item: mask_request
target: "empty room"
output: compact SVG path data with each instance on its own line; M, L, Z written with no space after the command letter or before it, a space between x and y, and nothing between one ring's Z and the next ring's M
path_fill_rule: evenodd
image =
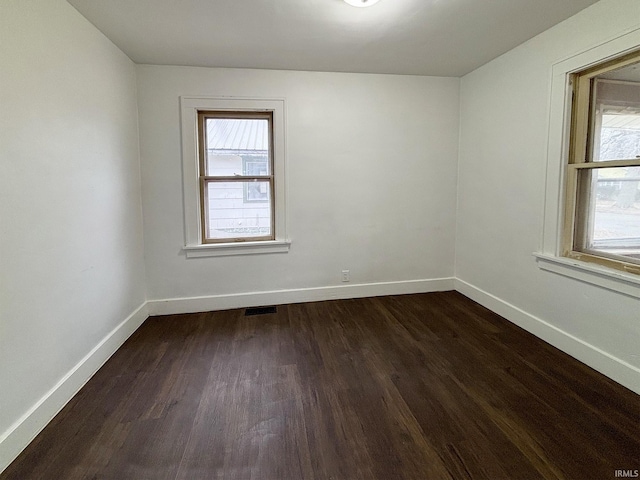
M608 479L640 477L640 0L0 0L0 479L231 479L235 480L470 479Z

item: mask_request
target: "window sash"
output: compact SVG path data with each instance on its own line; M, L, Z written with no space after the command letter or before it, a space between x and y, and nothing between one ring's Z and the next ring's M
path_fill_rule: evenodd
M562 249L562 256L590 262L640 275L640 262L635 259L587 247L587 239L591 190L584 191L590 187L586 181L582 186L579 181L579 175L581 171L615 167L640 167L640 159L592 160L596 116L595 85L597 76L640 61L640 52L637 51L622 57L571 75L570 80L573 90L568 163L566 170L566 189Z
M276 211L274 159L273 112L243 111L198 111L198 160L201 239L201 244L229 243L253 241L271 241L276 239L275 211ZM268 121L268 160L270 175L246 175L242 174L228 175L206 175L207 147L207 136L206 121L211 118L228 119L255 119ZM209 233L209 226L210 220L208 205L208 184L218 182L244 182L265 181L269 184L270 235L236 237L226 238L210 238ZM247 192L243 192L243 204L245 196ZM259 203L254 200L247 203Z
M593 213L589 208L591 203L590 199L592 192L588 183L581 185L578 177L581 172L617 167L640 167L640 159L628 160L602 161L595 163L572 164L568 166L568 174L569 182L574 190L572 197L574 208L573 214L574 222L571 248L565 256L573 258L591 261L612 267L640 273L640 268L623 268L627 264L640 264L640 260L625 256L618 255L598 249L589 248L587 239L589 216ZM612 182L626 181L622 179L611 179ZM605 258L600 261L596 261L599 256ZM583 200L580 204L577 199Z

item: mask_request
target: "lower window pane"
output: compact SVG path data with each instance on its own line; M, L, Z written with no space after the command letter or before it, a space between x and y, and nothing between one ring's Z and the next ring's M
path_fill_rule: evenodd
M207 182L206 196L205 200L207 217L207 231L209 240L219 240L239 238L245 239L258 238L273 238L272 227L272 202L269 181L250 181L219 182L213 181Z
M583 249L640 260L640 167L611 167L585 170L580 171L579 204L583 207L582 222L582 235L576 236L583 239L583 245L578 245Z

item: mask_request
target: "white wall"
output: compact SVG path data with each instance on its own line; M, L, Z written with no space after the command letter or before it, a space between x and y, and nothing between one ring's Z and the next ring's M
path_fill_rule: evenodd
M461 134L459 166L456 248L456 273L462 291L513 319L598 369L640 392L640 351L640 303L637 299L538 269L532 253L540 250L544 207L552 64L623 34L640 23L640 3L636 0L604 0L464 77L461 82Z
M145 296L135 74L133 63L68 4L61 0L2 0L0 7L0 303L0 471L67 400L108 354L104 348L115 348L113 331L145 302Z
M531 254L539 249L544 201L551 64L636 27L640 14L638 0L605 0L461 79L446 78L144 66L136 66L63 0L3 0L0 4L0 248L0 471L145 317L145 282L150 300L234 295L255 292L340 287L340 269L351 269L352 285L451 278L455 272L461 290L552 341L579 357L599 369L597 354L638 369L639 301L538 269ZM285 97L287 102L288 228L293 248L286 254L185 259L178 96L182 95ZM394 290L387 283L376 289L349 290L346 295ZM140 181L145 214L143 244ZM137 131L136 88L140 120L140 139ZM600 368L619 381L618 371ZM139 173L138 144L143 173Z
M341 269L351 270L351 284L444 278L453 276L453 246L458 137L459 79L401 76L147 66L137 66L148 298L166 299L333 286L341 285ZM179 105L179 95L207 96L286 97L287 131L288 233L293 245L289 253L281 254L186 259L183 250L184 240Z

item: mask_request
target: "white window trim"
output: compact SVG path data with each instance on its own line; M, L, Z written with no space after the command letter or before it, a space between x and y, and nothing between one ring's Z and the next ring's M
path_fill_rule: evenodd
M534 255L540 269L565 276L595 285L633 297L640 298L640 277L636 275L629 275L619 270L609 268L593 263L584 262L571 258L554 256L536 253Z
M549 127L546 176L546 189L542 232L539 251L534 253L539 267L543 269L631 296L640 298L640 283L638 275L628 273L561 256L565 191L565 181L568 160L570 121L570 96L569 75L637 49L640 44L640 27L580 53L554 63L552 68Z
M285 100L280 98L212 97L192 96L180 96L182 147L183 184L184 205L185 241L184 250L188 258L269 253L287 253L291 243L287 236L286 181ZM197 113L202 110L217 111L273 111L273 116L275 225L275 240L204 244L201 239L198 173Z

